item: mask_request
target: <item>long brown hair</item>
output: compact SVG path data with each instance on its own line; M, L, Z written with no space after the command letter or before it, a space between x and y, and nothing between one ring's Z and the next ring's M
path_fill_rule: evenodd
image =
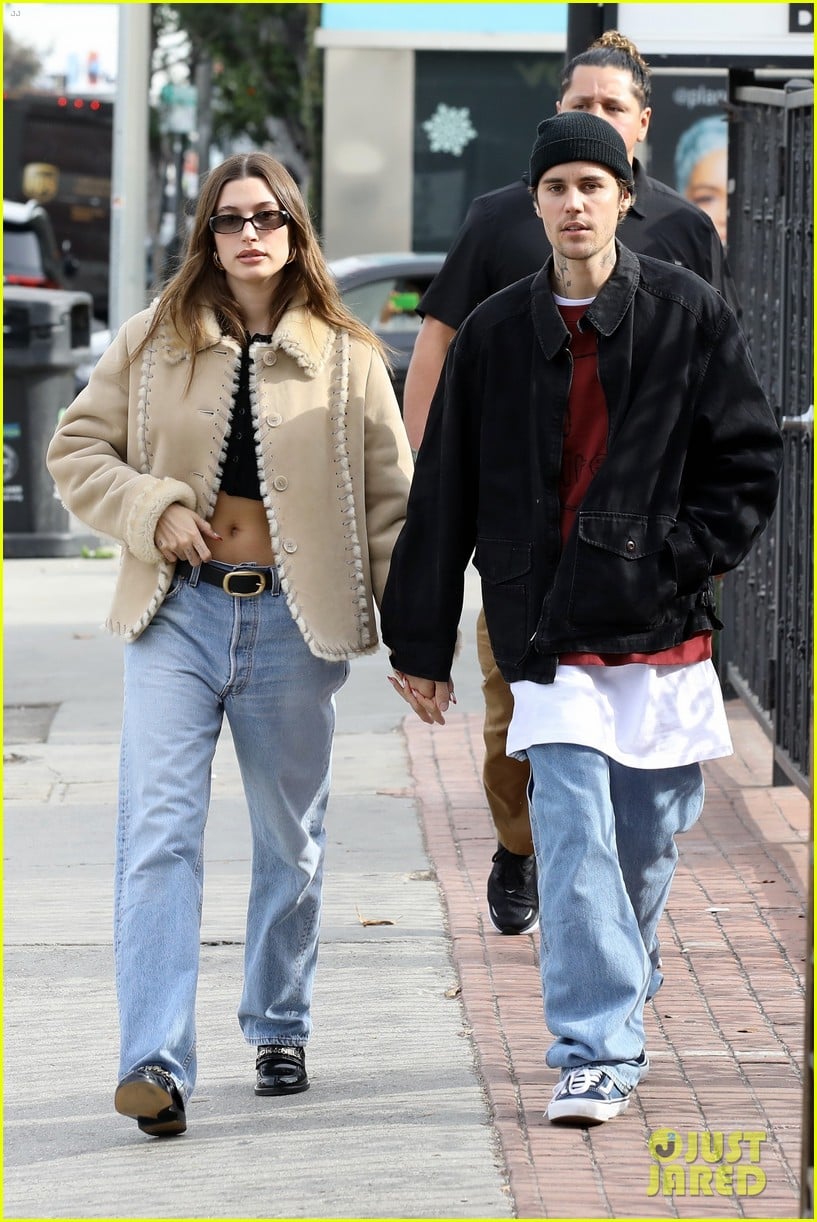
M170 323L191 350L191 366L204 341L203 306L214 310L224 333L243 343L246 329L237 303L229 291L225 275L215 264L216 245L208 223L215 210L222 190L227 183L251 177L263 179L281 208L289 212L290 259L284 267L271 304L271 324L273 331L289 306L297 299L317 318L371 345L385 359L384 348L379 339L344 306L323 255L306 206L295 181L283 165L269 155L259 151L233 155L210 171L202 185L182 264L161 292L149 331L140 349L147 344L163 324Z
M633 90L643 109L649 107L651 91L651 70L633 42L617 30L606 31L585 51L575 56L566 66L562 75L560 96L563 97L571 83L574 70L581 65L600 67L610 67L626 71L632 76Z

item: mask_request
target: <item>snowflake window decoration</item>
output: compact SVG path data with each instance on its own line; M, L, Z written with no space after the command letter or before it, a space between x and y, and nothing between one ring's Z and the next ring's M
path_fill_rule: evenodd
M455 156L461 156L466 145L477 136L477 132L471 122L469 110L467 107L458 108L439 103L431 118L423 122L422 126L427 134L432 152L450 153Z

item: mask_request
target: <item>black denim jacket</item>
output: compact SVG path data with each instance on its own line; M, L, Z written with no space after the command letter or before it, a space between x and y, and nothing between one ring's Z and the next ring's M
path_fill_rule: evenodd
M450 673L462 603L464 570L472 554L481 576L485 613L496 660L505 679L552 682L559 653L578 651L622 653L662 650L720 624L715 616L712 578L737 566L767 522L776 501L782 452L781 433L759 383L737 320L721 296L691 272L629 251L617 243L617 266L582 320L598 332L598 371L610 414L606 459L588 489L564 549L560 539L559 479L565 414L572 371L568 332L553 300L549 279L550 265L488 299L468 317L451 346L418 458L405 525L393 554L381 615L383 635L397 669L426 678L445 679Z

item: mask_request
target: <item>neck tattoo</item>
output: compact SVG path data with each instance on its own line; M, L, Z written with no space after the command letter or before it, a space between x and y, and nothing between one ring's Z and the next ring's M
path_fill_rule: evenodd
M562 257L556 256L554 259L554 271L557 284L564 289L569 289L572 285L572 278L569 267L568 261Z

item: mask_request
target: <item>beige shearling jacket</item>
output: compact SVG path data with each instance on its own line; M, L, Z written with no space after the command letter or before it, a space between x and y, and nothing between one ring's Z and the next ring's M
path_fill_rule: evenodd
M295 306L287 311L269 341L253 343L250 394L256 432L260 481L272 545L288 605L313 655L333 661L376 650L378 640L373 607L384 589L392 549L403 522L412 469L411 452L387 371L376 351ZM205 313L206 341L198 354L189 388L190 353L175 330L161 329L139 356L132 358L149 327L153 306L127 321L95 368L89 382L65 412L48 449L47 464L66 507L88 526L122 544L121 562L107 627L131 642L147 627L167 592L176 566L164 560L153 541L158 519L171 502L180 502L209 520L218 494L241 355L240 345L220 333L214 314Z

